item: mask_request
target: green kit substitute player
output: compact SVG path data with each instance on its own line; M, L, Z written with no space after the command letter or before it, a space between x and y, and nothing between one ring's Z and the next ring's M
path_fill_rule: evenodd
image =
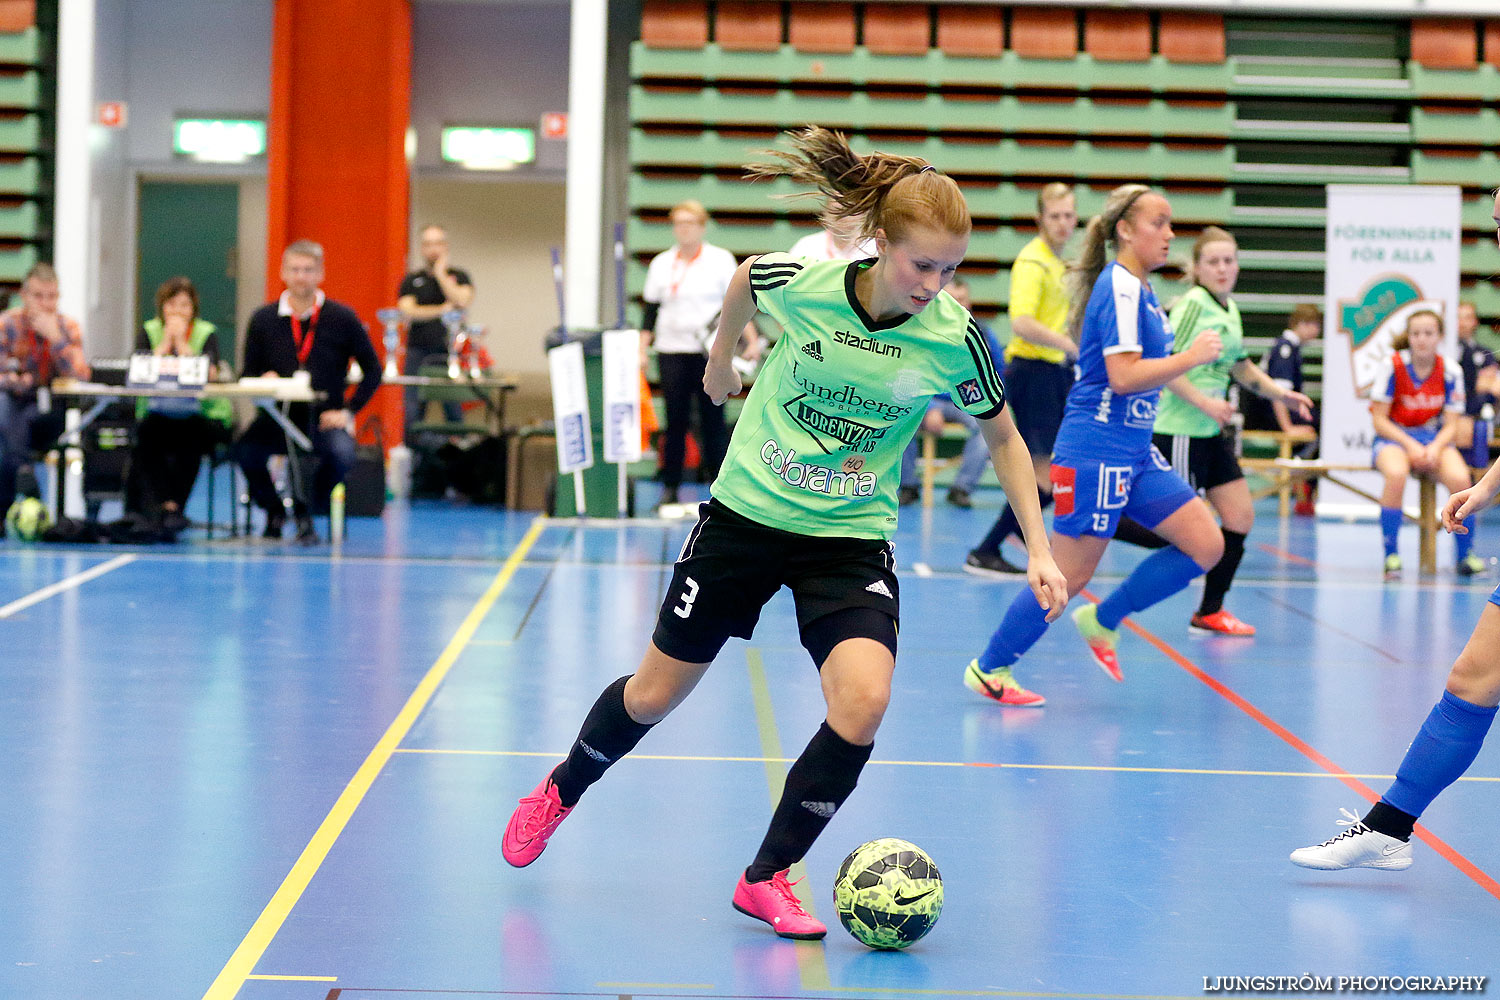
M765 362L732 435L728 455L682 551L639 671L607 686L590 711L567 758L521 801L505 831L501 852L512 866L532 864L587 788L687 697L731 635L749 639L763 605L784 585L794 594L801 641L820 671L827 718L790 769L764 841L734 888L733 907L768 924L782 937L817 940L827 929L803 909L786 878L857 784L890 696L897 644L899 594L890 539L895 529L900 457L932 397L945 392L979 420L1001 484L1019 514L1029 554L1028 581L1038 603L1055 619L1066 603L1066 584L1049 553L1028 451L1014 427L987 343L966 310L943 291L966 253L972 223L958 185L920 159L875 153L856 155L838 134L811 127L793 136L793 151L750 170L754 177L786 177L816 187L825 201L825 218L862 221L862 236L876 240L878 259L814 262L772 253L739 265L725 298L719 330L740 331L760 308L779 322L785 332ZM703 388L716 403L742 388L731 362L735 337L718 337L708 361Z
M1237 458L1235 439L1224 431L1235 411L1227 396L1231 378L1244 388L1287 406L1305 419L1311 416L1311 399L1276 382L1245 356L1240 312L1231 297L1239 272L1237 241L1227 230L1209 225L1196 239L1193 252L1193 287L1176 302L1170 312L1174 353L1185 352L1202 332L1213 330L1219 337L1223 350L1216 361L1192 369L1162 392L1152 440L1169 461L1174 471L1196 490L1202 492L1220 519L1225 553L1206 574L1202 599L1188 626L1196 633L1252 637L1256 631L1222 606L1237 571L1254 518L1253 500Z

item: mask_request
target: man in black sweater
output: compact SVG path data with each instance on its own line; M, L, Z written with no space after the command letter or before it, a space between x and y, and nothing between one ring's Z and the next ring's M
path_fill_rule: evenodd
M311 457L294 447L289 455L298 542L311 545L319 541L311 516L312 500L325 501L334 486L344 480L355 459L354 416L371 398L381 382L381 365L362 322L351 308L327 298L319 288L324 276L322 246L306 239L291 243L282 254L281 277L287 289L278 300L260 307L252 316L247 327L242 375L248 377L274 374L288 378L300 369L308 372L311 388L323 396L317 403L290 405L288 418L314 442ZM286 510L266 467L272 454L288 454L288 440L282 428L264 411L245 429L235 447L235 457L245 474L251 499L266 512L265 538L281 538ZM358 362L363 377L353 395L345 400L350 360Z

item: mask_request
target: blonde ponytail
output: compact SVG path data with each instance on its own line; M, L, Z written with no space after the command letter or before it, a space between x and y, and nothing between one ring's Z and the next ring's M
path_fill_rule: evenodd
M1116 226L1121 219L1129 217L1129 213L1140 197L1152 190L1149 186L1141 184L1126 184L1115 188L1110 194L1102 211L1091 220L1085 228L1083 245L1078 258L1068 270L1069 293L1072 301L1068 323L1068 333L1075 343L1079 341L1084 314L1095 283L1107 264L1106 249L1114 240Z

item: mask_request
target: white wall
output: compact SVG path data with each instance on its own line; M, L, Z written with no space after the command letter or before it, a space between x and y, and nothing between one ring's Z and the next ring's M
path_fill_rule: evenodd
M471 319L488 327L487 348L504 370L539 373L547 370L542 338L558 321L549 250L561 242L564 216L564 185L558 180L524 180L489 182L419 176L413 187L414 244L417 226L433 222L447 229L453 263L472 274L476 293L470 311Z
M569 6L562 0L498 1L420 0L414 4L412 120L417 139L413 193L413 225L441 214L453 229L455 257L473 270L481 304L513 303L506 328L517 332L516 363L541 373L545 367L537 341L555 318L546 254L562 237L561 194L566 144L538 140L538 162L530 172L493 183L451 179L462 172L439 163L439 130L443 124L514 124L536 127L543 112L566 109ZM93 129L93 185L103 225L97 248L99 303L83 315L90 354L123 354L133 339L136 178L219 177L241 181L239 328L263 297L266 200L263 163L238 168L198 165L176 160L171 151L171 121L181 115L267 117L269 104L269 58L273 0L97 0L96 100L126 100L130 119L125 130ZM531 282L533 261L544 267L540 285ZM533 296L547 309L531 310Z

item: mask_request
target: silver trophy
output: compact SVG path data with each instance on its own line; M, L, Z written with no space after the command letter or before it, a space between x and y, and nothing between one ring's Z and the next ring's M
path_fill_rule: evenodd
M466 336L468 349L468 374L471 379L480 379L484 374L480 359L480 351L481 343L486 333L486 328L480 324L466 324L464 331Z
M448 360L448 377L455 380L460 377L461 371L458 356L464 316L462 310L451 309L442 313L441 320L447 332Z
M399 347L399 329L404 316L398 308L385 308L377 311L376 318L384 326L384 335L383 339L385 351L384 378L395 378L399 373L397 355Z

